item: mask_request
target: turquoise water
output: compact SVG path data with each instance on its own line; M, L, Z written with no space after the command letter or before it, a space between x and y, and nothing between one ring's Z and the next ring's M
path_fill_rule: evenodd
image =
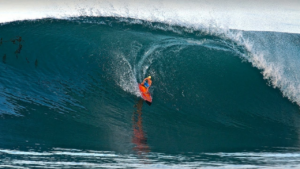
M256 32L233 30L202 30L126 18L102 17L80 17L66 20L48 19L11 22L0 26L0 36L3 40L0 49L1 62L0 87L0 145L1 167L60 168L106 168L110 167L123 168L147 168L173 167L178 168L213 167L245 168L270 167L268 168L299 166L299 96L298 66L300 62L298 55L300 48L299 34L268 32ZM154 101L150 107L141 100L137 86L148 75L152 76L153 84L150 90Z

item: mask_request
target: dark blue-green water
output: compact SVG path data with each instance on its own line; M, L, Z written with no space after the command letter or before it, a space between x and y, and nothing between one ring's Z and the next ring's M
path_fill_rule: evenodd
M11 22L0 26L1 43L0 48L1 63L0 70L0 168L161 168L194 168L203 167L220 168L299 167L300 146L299 133L300 122L299 69L300 34L268 32L249 32L234 30L198 30L164 24L121 18L102 18L84 17L66 20L46 19L40 20ZM137 86L148 75L152 76L153 84L150 90L153 97L153 102L150 107L141 100Z

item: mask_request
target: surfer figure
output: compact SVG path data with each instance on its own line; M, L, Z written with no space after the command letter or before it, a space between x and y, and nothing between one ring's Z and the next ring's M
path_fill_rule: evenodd
M6 63L6 54L4 54L3 59L2 58L3 63Z
M20 45L19 43L19 47L15 52L15 54L20 54L22 47L21 43Z
M145 78L141 84L146 87L147 90L147 92L150 87L152 83L151 76L147 76L149 77Z
M20 38L16 39L19 43L22 41L22 37L18 36Z
M10 41L13 42L14 45L16 41L16 39L14 39Z
M38 60L36 58L35 63L35 67L39 66L38 65Z

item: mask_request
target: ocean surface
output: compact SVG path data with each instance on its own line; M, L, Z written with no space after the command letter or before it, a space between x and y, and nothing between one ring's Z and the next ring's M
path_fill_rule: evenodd
M12 18L6 21L2 11L0 20L0 168L279 168L300 167L300 32L284 23L277 25L280 31L266 29L254 30L250 27L240 29L233 24L225 25L214 20L207 20L197 25L197 21L205 18L175 20L181 15L159 18L164 9L156 9L154 15L124 15L118 11L116 7L110 6L108 11L114 9L113 13L93 12L89 13L81 10L78 16L68 13L67 9L58 14L35 15L33 10L29 18ZM150 107L142 100L137 85L150 74L153 81L150 91L153 97L153 102Z

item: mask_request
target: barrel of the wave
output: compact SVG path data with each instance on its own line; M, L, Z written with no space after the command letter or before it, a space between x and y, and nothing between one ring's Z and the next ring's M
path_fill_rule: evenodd
M148 105L151 105L152 103L152 98L150 93L144 85L140 84L138 84L139 86L140 93L142 98L145 100Z

